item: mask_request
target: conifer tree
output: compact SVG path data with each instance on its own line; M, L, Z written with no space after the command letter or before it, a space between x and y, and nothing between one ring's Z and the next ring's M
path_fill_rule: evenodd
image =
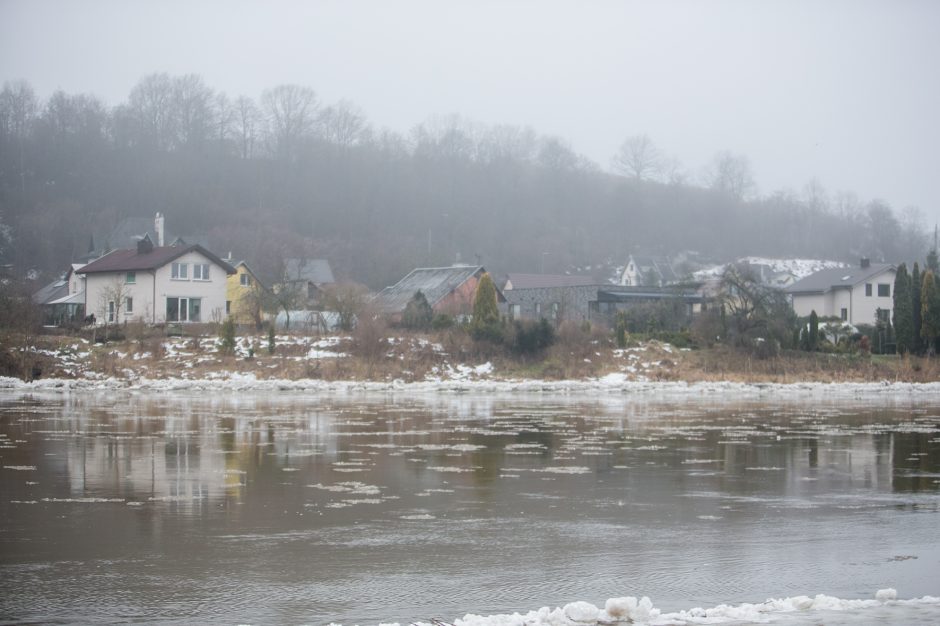
M912 287L910 277L907 272L906 264L902 263L897 270L894 286L893 303L893 314L898 354L905 354L911 351L915 346L913 331L913 314Z
M914 262L911 276L912 323L912 331L913 339L912 352L916 354L921 354L922 350L921 327L922 323L921 312L921 291L922 279L918 263Z
M928 354L933 354L936 340L940 335L940 294L932 271L928 269L923 273L921 293L921 316L922 320L921 331L921 337L926 345Z
M809 351L815 351L818 349L819 339L819 326L818 315L815 310L812 310L809 319L808 340L807 345Z
M430 328L433 316L433 311L424 294L419 289L407 304L402 316L402 324L407 328L414 330L425 330Z
M471 335L476 339L485 339L496 340L500 339L500 317L497 305L496 287L488 273L484 273L477 286L473 303L473 315L470 326Z
M926 269L928 269L934 273L934 275L940 274L940 258L938 258L938 252L936 248L929 251L926 258Z

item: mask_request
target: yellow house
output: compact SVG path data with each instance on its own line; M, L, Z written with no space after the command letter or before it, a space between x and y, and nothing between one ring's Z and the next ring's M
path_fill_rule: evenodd
M236 270L234 274L228 276L226 290L226 314L233 318L236 324L251 324L260 325L263 318L262 307L262 297L266 289L249 267L244 261L232 264Z

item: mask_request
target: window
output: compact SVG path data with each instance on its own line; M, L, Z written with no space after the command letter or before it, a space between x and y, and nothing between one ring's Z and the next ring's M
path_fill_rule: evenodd
M865 288L865 296L870 298L873 294L872 284L868 283L866 283Z
M125 313L128 314L132 314L133 312L133 298L131 297L125 297Z
M847 321L848 317L847 308L841 308L840 316L842 321Z
M132 271L128 271L130 272L126 272L125 281L126 284L136 284L136 272Z
M878 283L878 297L890 297L890 284L884 284Z
M171 268L171 279L180 280L188 280L188 263L179 263L173 262Z
M226 315L230 315L231 313L231 301L227 300L226 302L226 306L225 311L226 311Z
M193 279L198 280L209 281L209 264L193 264Z
M186 322L184 321L196 322L200 322L201 306L201 298L168 297L166 303L166 322Z
M248 273L244 273L240 275L240 282L241 286L245 286L246 287L251 286L251 277Z
M115 302L110 300L108 303L108 308L107 319L109 323L115 322L115 313L116 315Z
M890 310L880 308L876 310L876 320L882 324L886 324L889 322Z
M513 319L517 319L521 318L521 304L512 304L510 307L510 317Z
M551 318L554 320L558 318L559 307L559 303L555 302L553 302L551 306Z
M535 313L536 317L540 317L541 315L541 303L535 303Z

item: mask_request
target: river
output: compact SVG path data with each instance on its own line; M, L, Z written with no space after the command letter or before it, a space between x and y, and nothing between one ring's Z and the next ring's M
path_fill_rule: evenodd
M89 623L109 622L378 624L515 613L581 601L603 608L606 598L646 595L663 613L805 595L873 599L879 589L894 587L902 600L940 594L940 399L894 396L802 401L794 399L595 394L329 394L218 392L126 392L32 393L0 393L0 622ZM929 623L940 622L940 604L927 601L914 607L887 607L847 612L804 616L808 623L866 623L871 619Z

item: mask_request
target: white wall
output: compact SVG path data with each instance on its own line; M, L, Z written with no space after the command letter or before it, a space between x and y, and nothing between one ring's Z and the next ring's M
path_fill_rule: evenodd
M876 310L879 308L893 311L893 295L895 275L895 270L887 269L869 280L872 285L872 296L865 296L865 282L854 287L853 294L853 306L850 320L852 324L875 324ZM889 297L878 297L878 283L889 285Z
M792 298L794 311L798 316L802 317L809 316L815 310L818 316L823 317L832 315L831 309L832 307L831 298L826 294L800 295L794 294Z
M95 314L97 324L101 325L107 322L108 301L119 295L122 299L130 296L133 300L133 311L130 315L124 313L124 302L116 303L116 323L139 321L152 322L153 276L149 271L137 271L135 284L126 284L126 272L102 273L87 274L85 279L86 315Z
M188 279L180 280L171 278L171 262L156 271L156 323L166 322L166 298L174 297L201 298L201 322L222 321L225 317L227 275L223 269L198 252L193 251L179 257L174 262L188 264ZM208 281L193 279L193 265L197 263L209 263L210 269Z

